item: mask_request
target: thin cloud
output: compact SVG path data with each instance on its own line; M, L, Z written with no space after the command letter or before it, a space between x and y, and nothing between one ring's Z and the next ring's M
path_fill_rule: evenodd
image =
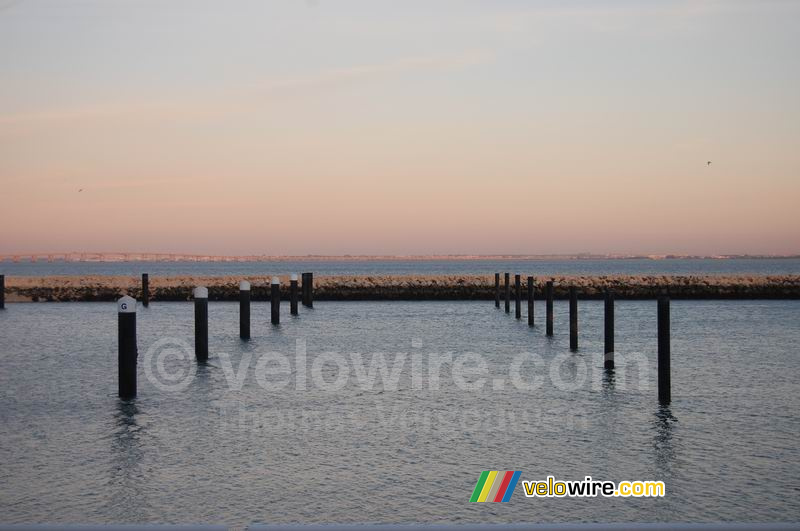
M6 0L4 1L0 0L0 12L5 11L14 7L22 3L25 0Z
M410 57L387 62L328 69L302 76L269 78L252 83L246 83L225 94L209 95L204 98L191 101L151 102L144 101L99 103L62 109L42 111L0 114L0 126L40 125L53 123L89 120L103 120L111 118L126 118L136 120L186 120L242 112L251 108L251 99L257 99L266 93L318 87L384 78L417 71L459 69L487 62L492 57L486 52L470 52L459 55L424 57Z
M672 28L699 18L726 13L746 12L774 8L796 7L797 3L790 0L685 0L678 2L621 2L601 5L591 4L580 6L534 7L506 13L487 18L492 29L503 32L527 31L538 22L547 24L571 22L595 31L608 32L620 31L651 32L665 28Z
M454 69L471 66L486 62L491 58L487 52L472 52L456 56L420 57L405 58L394 61L383 63L360 65L349 67L329 69L311 75L288 78L271 79L257 84L254 87L268 90L332 84L354 80L375 78L412 71Z

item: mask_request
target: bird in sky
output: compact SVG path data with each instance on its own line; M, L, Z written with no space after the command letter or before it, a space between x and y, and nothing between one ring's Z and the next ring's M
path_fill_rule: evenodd
M83 188L82 188L78 190L79 193L83 191Z
M707 166L710 166L712 163L712 161L707 161Z

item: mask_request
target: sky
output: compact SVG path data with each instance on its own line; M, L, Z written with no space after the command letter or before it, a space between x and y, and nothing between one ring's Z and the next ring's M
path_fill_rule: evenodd
M800 2L789 0L602 1L308 0L240 1L0 0L0 253L47 252L162 252L241 255L642 253L647 254L800 254Z

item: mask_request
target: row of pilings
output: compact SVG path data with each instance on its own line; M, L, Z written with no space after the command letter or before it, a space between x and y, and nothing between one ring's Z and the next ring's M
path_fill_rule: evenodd
M666 404L671 401L670 362L670 297L665 291L658 295L656 308L657 314L658 370L658 395L659 401ZM606 371L614 371L615 301L614 290L608 289L603 293L604 307L604 367ZM567 285L569 305L569 349L574 352L578 350L579 339L578 326L578 308L579 288L574 285ZM500 273L495 273L494 284L494 306L499 309L503 298L505 314L510 314L512 298L511 274L507 272L503 274L502 287ZM544 282L544 293L546 313L545 317L546 337L552 337L554 329L554 280L550 279ZM536 281L534 276L528 276L526 280L527 310L527 319L529 327L535 327L534 302L536 291ZM516 319L522 319L522 278L520 274L514 274L513 296Z

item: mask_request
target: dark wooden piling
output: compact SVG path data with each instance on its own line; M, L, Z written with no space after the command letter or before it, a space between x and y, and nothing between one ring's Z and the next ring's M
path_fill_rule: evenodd
M546 336L553 336L553 280L547 281L545 286L546 308Z
M196 287L194 291L195 327L195 348L196 360L200 362L205 362L208 358L208 290L204 287Z
M118 394L121 399L126 400L134 398L137 393L137 360L136 317L136 300L128 296L124 296L118 300Z
M521 277L519 274L515 274L515 319L521 319Z
M578 351L578 315L577 292L577 288L574 286L569 286L569 312L570 334L570 351Z
M505 301L505 313L510 313L510 273L504 273L504 279Z
M658 396L661 403L666 404L671 402L670 360L670 301L667 295L661 295L658 300L657 322L658 334Z
M142 276L142 297L141 295L143 307L149 307L149 273L143 273Z
M533 328L534 325L534 276L528 276L527 281L528 312L528 325Z
M292 274L290 278L290 315L298 315L298 278L296 274Z
M250 283L247 281L240 281L239 292L240 296L239 300L240 304L240 338L245 340L250 339L250 324L251 320L250 315L251 289Z
M500 307L500 273L495 273L495 307L498 308Z
M278 277L273 277L271 283L271 323L274 325L278 325L280 322L280 281Z
M5 279L4 275L0 275L0 309L4 309L5 307Z
M309 272L302 274L302 304L307 307L312 308L313 306L313 273Z
M614 343L615 329L614 320L615 304L614 295L611 290L606 290L604 297L604 368L607 370L614 370L614 352L615 348Z

